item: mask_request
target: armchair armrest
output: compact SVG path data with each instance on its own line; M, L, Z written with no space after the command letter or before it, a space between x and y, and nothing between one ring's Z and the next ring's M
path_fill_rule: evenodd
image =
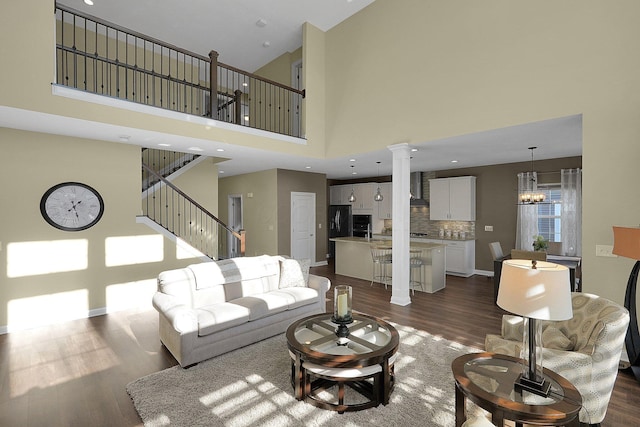
M196 311L187 305L180 304L176 298L170 295L159 292L155 292L152 302L154 307L160 314L166 318L176 331L182 334L198 331L198 320Z

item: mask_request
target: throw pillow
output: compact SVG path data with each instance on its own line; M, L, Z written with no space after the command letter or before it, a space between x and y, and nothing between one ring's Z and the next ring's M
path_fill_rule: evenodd
M281 259L280 262L280 277L279 288L296 287L306 287L308 282L309 266L309 260Z
M571 340L563 334L561 330L560 330L554 326L549 325L543 330L542 335L542 344L544 348L547 348L560 350L569 351L573 349L573 344Z

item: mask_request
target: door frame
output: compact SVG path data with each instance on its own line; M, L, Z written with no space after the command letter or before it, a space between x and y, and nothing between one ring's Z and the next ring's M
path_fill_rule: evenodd
M244 217L243 212L244 205L242 194L228 194L228 225L232 230L237 231L243 228ZM240 256L239 252L238 241L231 233L227 232L227 257ZM234 206L235 201L239 201L240 205L239 220L239 224L236 223L235 207Z

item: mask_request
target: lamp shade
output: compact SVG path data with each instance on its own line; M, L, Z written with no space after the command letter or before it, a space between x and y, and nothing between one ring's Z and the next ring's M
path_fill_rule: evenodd
M640 228L623 227L613 226L614 236L614 241L613 254L637 260L640 260Z
M573 317L569 273L569 269L565 266L538 260L535 264L530 260L513 259L504 261L501 276L497 301L498 306L509 312L525 317L542 320L566 320Z

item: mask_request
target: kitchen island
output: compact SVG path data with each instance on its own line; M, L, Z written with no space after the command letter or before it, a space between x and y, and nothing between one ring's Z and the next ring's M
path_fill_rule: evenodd
M373 272L373 262L371 252L371 246L385 246L391 248L392 240L376 239L369 240L361 237L336 237L329 240L335 242L335 274L358 278L371 281ZM422 286L412 287L417 291L432 293L445 288L445 261L446 245L437 243L410 242L411 257L419 257L423 262L420 273L414 276L422 279Z

